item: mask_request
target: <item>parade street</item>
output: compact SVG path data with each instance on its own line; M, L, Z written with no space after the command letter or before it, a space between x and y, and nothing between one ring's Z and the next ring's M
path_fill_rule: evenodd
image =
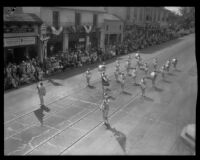
M167 74L164 81L159 74L156 84L156 88L152 88L151 81L147 81L146 97L141 97L141 90L138 86L134 86L131 77L127 77L125 83L125 93L121 92L120 84L116 82L114 77L115 61L106 62L106 73L111 81L109 94L111 97L109 104L110 108L109 115L110 128L108 130L103 124L102 113L98 106L102 103L102 89L100 76L97 67L91 69L92 74L91 85L94 87L87 87L84 73L87 68L84 69L84 72L75 74L73 70L58 74L50 77L43 82L47 92L44 101L46 106L50 108L50 112L44 112L43 126L38 119L39 108L39 99L36 88L37 84L33 84L28 86L4 93L4 154L7 155L192 155L195 151L186 144L180 136L182 130L187 124L196 123L197 78L197 69L195 53L195 35L192 34L158 45L139 51L143 60L149 64L153 64L153 58L157 57L159 67L165 63L168 58L173 57L177 57L178 61L177 70L171 69L169 74ZM124 70L125 61L129 58L127 54L119 58L121 68ZM134 57L135 53L130 54L132 58L131 65L135 67L136 61ZM144 71L139 71L139 77L136 78L138 82L144 74Z

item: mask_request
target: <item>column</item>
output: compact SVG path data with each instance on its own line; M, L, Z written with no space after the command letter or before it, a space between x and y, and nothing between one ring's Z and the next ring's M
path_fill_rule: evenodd
M105 48L105 44L104 46L105 38L105 34L103 30L104 29L100 30L100 48L102 48L104 52Z
M68 48L69 42L69 34L68 33L64 33L63 44L63 49L64 53Z
M86 35L86 47L88 50L90 42L89 39L89 35Z

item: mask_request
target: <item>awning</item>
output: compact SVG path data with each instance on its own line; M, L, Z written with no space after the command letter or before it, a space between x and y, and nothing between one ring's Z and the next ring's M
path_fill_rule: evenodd
M19 14L15 14L8 16L10 15L5 15L3 16L4 20L4 23L12 23L14 22L21 23L25 22L30 23L42 24L43 22L38 16L32 13L21 13Z

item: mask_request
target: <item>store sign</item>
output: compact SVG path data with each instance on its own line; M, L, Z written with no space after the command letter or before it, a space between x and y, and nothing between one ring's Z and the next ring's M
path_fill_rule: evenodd
M4 38L4 47L16 46L25 45L31 45L36 43L35 38L36 37L20 37L18 38Z
M35 37L25 37L21 38L20 46L21 45L26 45L35 44Z
M79 42L84 42L85 40L85 38L79 38Z

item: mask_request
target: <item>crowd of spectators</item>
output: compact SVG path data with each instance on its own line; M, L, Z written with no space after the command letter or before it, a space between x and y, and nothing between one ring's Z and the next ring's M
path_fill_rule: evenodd
M11 88L17 88L22 85L39 81L43 79L44 75L47 76L59 71L64 71L68 68L82 67L82 66L99 62L107 60L116 56L121 55L127 54L153 45L160 44L167 41L177 38L176 32L172 30L155 29L135 28L130 28L124 31L124 39L122 43L108 46L107 45L104 51L100 48L96 49L82 50L71 50L61 54L49 57L47 57L42 64L39 60L39 58L28 59L21 62L20 64L10 63L4 68L4 90Z

